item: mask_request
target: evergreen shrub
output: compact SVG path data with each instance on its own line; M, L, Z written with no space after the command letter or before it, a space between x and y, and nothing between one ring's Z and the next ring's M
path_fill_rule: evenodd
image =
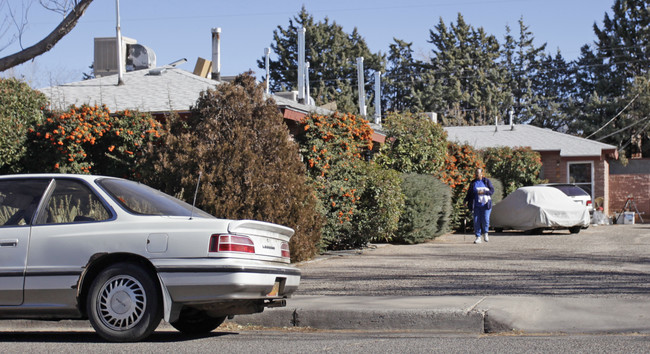
M405 196L405 208L399 222L399 225L395 241L410 244L420 243L432 239L449 231L450 218L452 211L452 191L446 184L431 175L411 174L405 174L401 176L403 180L402 186L402 190Z
M265 97L262 85L255 83L255 78L249 74L239 75L232 83L222 83L213 90L203 91L187 118L169 117L167 125L170 133L165 135L163 143L158 145L149 144L141 162L144 182L171 194L179 196L186 201L192 201L199 173L203 173L197 199L197 206L209 213L220 218L235 219L252 219L277 223L293 228L295 233L290 242L291 257L294 262L312 258L318 251L317 246L321 236L322 219L318 210L318 201L311 184L307 179L297 146L290 138L289 133L278 108L272 100Z
M402 180L400 175L397 171L385 169L374 163L363 163L362 168L365 179L358 206L358 212L352 219L353 233L366 242L391 242L395 237L400 217L403 211L405 198L401 188Z
M26 139L28 129L43 120L43 113L42 111L47 104L47 99L44 94L31 88L27 83L12 78L6 79L0 78L0 173L13 173L22 172L22 167L17 162L23 158L26 151Z

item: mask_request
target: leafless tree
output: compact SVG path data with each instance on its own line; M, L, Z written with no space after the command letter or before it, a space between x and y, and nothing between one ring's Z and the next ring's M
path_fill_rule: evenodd
M13 54L0 58L0 72L4 71L15 66L23 63L50 50L55 44L73 29L90 4L94 0L38 0L41 6L49 10L62 14L64 18L55 29L39 42L27 48L23 48L22 37L28 23L28 11L35 0L23 0L17 7L15 1L7 0L0 0L0 40L8 34L12 34L2 42L0 42L0 52L18 40L21 50ZM10 28L15 28L14 32L9 32Z

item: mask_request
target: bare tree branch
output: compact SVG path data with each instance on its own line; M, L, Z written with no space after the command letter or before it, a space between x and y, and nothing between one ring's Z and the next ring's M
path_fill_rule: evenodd
M50 50L55 44L72 30L76 25L78 21L93 0L80 0L59 25L46 37L34 45L14 54L0 58L0 72L7 70L7 69L23 63ZM70 2L66 0L62 0L57 3L62 7Z
M27 19L29 10L33 1L24 2L23 0L22 5L21 16L19 20L17 15L9 4L7 2L7 7L12 21L15 27L17 32L17 36L14 36L14 41L16 37L18 39L21 50L25 50L22 43L22 37L26 28L28 23Z
M72 8L77 5L77 0L39 0L39 2L45 9L65 15Z

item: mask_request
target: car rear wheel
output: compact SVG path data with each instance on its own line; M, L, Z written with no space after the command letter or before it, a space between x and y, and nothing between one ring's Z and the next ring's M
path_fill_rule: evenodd
M226 317L212 317L206 314L205 312L191 308L186 308L181 311L179 319L170 324L179 331L187 335L197 335L206 334L212 331L221 325L224 321Z
M580 232L581 228L581 226L576 226L569 228L569 230L571 234L576 234Z
M544 228L535 228L528 231L528 234L533 235L542 235L544 230Z
M89 290L87 302L87 314L94 329L104 339L115 342L126 342L142 340L151 334L159 324L162 318L161 298L155 282L150 274L137 265L121 263L109 267L102 271L93 282Z

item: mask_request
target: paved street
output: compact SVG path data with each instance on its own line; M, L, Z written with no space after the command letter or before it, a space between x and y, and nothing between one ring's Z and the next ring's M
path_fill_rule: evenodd
M363 295L386 296L489 296L497 295L538 296L603 297L635 299L650 298L650 225L613 225L592 227L577 234L561 231L534 236L515 232L490 235L490 243L473 244L473 235L450 234L428 243L417 245L380 245L375 249L352 252L333 253L315 261L299 264L304 275L297 295L335 295L340 296Z
M623 353L647 353L650 348L650 337L637 335L577 336L554 336L526 335L514 336L433 334L428 332L387 332L325 331L311 332L218 330L205 337L195 338L188 338L177 332L168 332L159 330L144 342L138 343L107 343L91 332L40 332L0 333L3 352L8 353L112 353L283 353L464 353L472 352L489 353Z

